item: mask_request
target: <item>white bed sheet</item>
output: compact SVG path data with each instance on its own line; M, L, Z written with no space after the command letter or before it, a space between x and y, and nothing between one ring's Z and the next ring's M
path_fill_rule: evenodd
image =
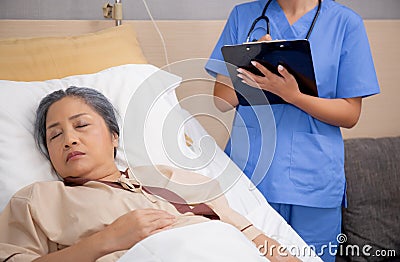
M151 262L159 261L166 262L219 262L223 261L236 262L265 262L269 260L260 255L257 249L244 235L231 225L217 221L208 221L210 222L201 223L169 230L153 235L138 243L119 259L119 262L128 262L132 261Z

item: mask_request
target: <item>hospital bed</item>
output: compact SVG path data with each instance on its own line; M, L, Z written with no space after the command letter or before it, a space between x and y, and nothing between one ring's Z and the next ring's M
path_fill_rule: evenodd
M121 168L127 165L126 157L136 159L134 165L151 164L164 164L182 167L182 163L178 164L165 153L162 143L164 138L162 132L163 126L171 111L184 125L178 128L174 138L181 152L189 162L203 153L207 156L207 152L202 152L212 139L196 118L191 117L191 113L180 106L178 101L183 98L181 89L193 75L185 71L185 67L177 63L171 68L165 67L164 57L153 50L158 49L158 44L153 44L154 34L143 34L151 25L139 21L134 23L140 30L136 32L129 27L113 28L111 22L86 21L86 26L77 21L66 22L56 21L1 21L0 38L11 36L36 36L38 31L43 38L4 40L0 42L0 57L14 57L8 62L2 59L0 73L9 72L10 77L2 75L0 83L0 126L2 127L0 139L0 173L1 179L0 208L2 209L13 193L31 182L57 179L47 161L36 151L32 134L32 123L35 109L39 100L48 92L71 85L88 86L99 89L111 100L120 114L122 124L133 94L139 95L139 90L156 91L143 94L156 101L149 111L139 113L146 115L146 128L135 131L140 132L146 131L146 138L142 141L147 151L124 144L118 151L117 163ZM320 261L313 252L287 223L271 208L260 193L223 152L219 147L211 145L213 156L203 168L197 168L196 172L217 179L220 174L235 173L234 179L221 176L229 181L221 180L229 203L235 210L244 215L269 236L277 240L304 261ZM131 249L120 261L128 261L134 257L140 261L186 261L189 255L198 252L187 246L187 254L180 252L183 257L174 257L172 252L163 260L159 257L176 246L171 239L178 241L188 235L199 235L193 241L193 245L204 242L204 238L219 241L217 236L201 235L205 230L199 225L167 231L146 239ZM81 45L75 46L80 52L77 60L67 60L64 53L54 61L58 48L72 48L64 45L74 41L83 41ZM202 251L206 250L210 257L197 261L218 261L213 255L224 249L236 252L233 243L212 248L211 242L207 247L198 246ZM222 228L204 224L217 232ZM171 62L181 59L178 54L172 54L175 58ZM196 60L195 65L201 68L201 60ZM200 44L199 49L208 48L204 40L204 45ZM107 42L108 35L113 35L112 42ZM153 98L160 90L164 95ZM60 35L75 35L82 34L73 38ZM55 71L49 74L54 65L58 66ZM137 43L135 32L141 42ZM37 27L31 31L35 23ZM215 38L218 32L214 30ZM15 49L19 44L21 49ZM223 141L216 141L221 145Z

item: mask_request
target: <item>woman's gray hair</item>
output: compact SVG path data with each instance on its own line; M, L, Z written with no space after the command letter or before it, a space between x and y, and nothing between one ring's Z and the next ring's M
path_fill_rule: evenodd
M114 133L119 136L119 128L115 113L115 109L108 99L102 94L94 89L83 87L78 87L72 86L64 90L59 90L49 94L41 100L36 112L36 118L34 128L34 138L41 152L49 159L46 136L46 119L48 111L51 105L65 97L73 97L80 98L103 118L112 135ZM114 158L116 155L116 147L114 150Z

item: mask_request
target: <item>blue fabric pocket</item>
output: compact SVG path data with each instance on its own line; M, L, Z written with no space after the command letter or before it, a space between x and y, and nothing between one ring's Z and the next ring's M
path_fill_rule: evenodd
M290 174L289 175L290 179L296 186L311 189L323 189L329 184L334 176L334 161L335 157L333 153L333 147L332 142L329 137L321 135L301 132L294 132L292 139Z

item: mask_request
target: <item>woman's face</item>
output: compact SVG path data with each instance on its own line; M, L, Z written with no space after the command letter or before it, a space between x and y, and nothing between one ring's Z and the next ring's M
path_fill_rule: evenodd
M118 146L118 134L111 134L103 118L80 98L72 97L66 97L50 105L46 119L46 138L49 155L53 166L59 175L64 178L69 176L76 177L82 177L90 179L101 179L118 171L114 161L114 147Z

